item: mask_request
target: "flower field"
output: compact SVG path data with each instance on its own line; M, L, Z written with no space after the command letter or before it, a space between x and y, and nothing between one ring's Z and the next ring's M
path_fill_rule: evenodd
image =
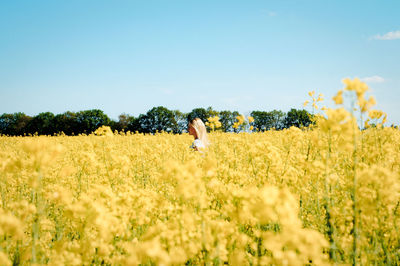
M326 116L319 117L313 128L233 134L216 132L208 134L212 144L206 152L195 152L188 149L194 138L186 134L178 135L163 133L153 135L97 133L104 136L66 136L0 137L0 265L37 264L64 265L139 265L223 265L251 265L398 264L400 260L400 209L400 133L398 129L379 126L360 131L356 125L353 116L342 108L326 110ZM378 119L383 115L373 110L371 118Z

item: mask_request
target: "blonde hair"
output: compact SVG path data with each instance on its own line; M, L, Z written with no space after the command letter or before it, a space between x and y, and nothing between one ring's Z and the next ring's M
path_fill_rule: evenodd
M208 139L207 132L205 125L201 119L200 118L196 118L192 120L191 120L189 124L189 125L193 127L196 133L198 139L200 139L204 146L207 147L210 143Z

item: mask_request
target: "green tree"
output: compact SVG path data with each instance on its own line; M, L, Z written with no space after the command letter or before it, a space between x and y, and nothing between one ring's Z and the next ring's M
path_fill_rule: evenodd
M278 110L274 110L269 112L265 111L254 111L250 114L254 119L253 125L257 130L264 131L274 128L278 130L284 128L285 114L284 112Z
M252 111L250 115L251 116L255 119L254 120L253 125L256 130L263 131L269 130L270 127L269 122L268 116L268 112L264 111Z
M102 110L97 109L93 109L91 110L81 111L77 113L78 130L79 131L74 133L90 133L94 131L101 126L104 125L108 126L109 125L111 120L109 118Z
M312 123L311 118L311 114L304 110L291 109L287 114L284 121L284 128L288 128L292 126L299 127L306 127L310 125Z
M138 132L142 132L140 124L141 119L138 119L145 115L143 115L141 114L138 118L131 116L129 119L128 125L127 127L127 131L129 131L133 133Z
M0 134L9 135L23 135L27 133L28 133L27 128L27 126L29 122L32 118L21 112L16 112L18 113L8 114L4 113L4 114L0 116Z
M167 132L173 132L177 128L177 124L174 116L174 112L162 106L158 106L160 107L155 107L150 110L144 115L140 115L139 118L140 132L147 133L152 133L164 131Z
M77 121L77 114L74 112L67 111L67 112L61 114L57 114L54 118L53 121L54 125L55 133L58 133L62 132L67 135L72 135L79 132L79 125Z
M219 113L221 112L214 110L211 106L206 109L207 113L207 118L217 116L219 116Z
M236 122L236 117L240 115L238 111L231 111L225 110L219 112L219 119L222 125L222 130L225 132L234 132L233 124Z
M270 122L272 126L272 128L274 128L277 130L283 129L284 127L284 123L286 115L285 113L279 110L274 110L269 112L270 116Z
M178 133L180 134L187 131L188 122L187 119L187 115L189 115L178 110L173 110L174 119L175 119L177 126L174 130L174 133Z
M34 134L36 133L40 135L50 135L54 134L55 131L54 122L55 115L53 113L49 112L42 112L32 118L27 126L28 130L29 133Z
M187 117L188 117L188 121L190 121L196 118L200 118L204 123L206 122L209 116L208 116L209 114L206 109L202 108L195 108L189 113Z
M133 120L135 120L135 117L125 113L118 115L118 121L111 121L110 126L113 131L116 130L119 132L122 131L126 132L126 131L130 130L129 127Z

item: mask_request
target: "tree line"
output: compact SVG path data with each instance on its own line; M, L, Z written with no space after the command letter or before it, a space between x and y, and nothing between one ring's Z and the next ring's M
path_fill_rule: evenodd
M68 111L64 113L55 115L50 112L44 112L32 117L20 112L9 114L5 113L0 116L0 135L18 136L25 135L53 135L62 132L67 135L90 134L102 125L110 126L113 131L126 131L145 133L152 133L164 131L178 134L186 132L188 121L197 117L206 122L209 117L218 116L221 123L220 131L227 132L240 132L241 128L235 128L233 124L237 121L236 117L240 115L238 111L216 111L212 107L204 108L196 108L188 113L184 113L177 110L171 110L162 106L152 108L146 113L136 117L125 113L120 115L117 120L110 119L102 110L96 109L74 112ZM286 113L278 110L268 111L253 111L249 114L255 119L252 123L253 131L265 131L274 128L279 130L293 126L297 127L308 126L311 122L309 113L305 110L292 109Z

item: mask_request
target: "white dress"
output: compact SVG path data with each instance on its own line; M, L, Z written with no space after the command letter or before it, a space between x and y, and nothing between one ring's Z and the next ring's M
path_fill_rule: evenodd
M197 148L197 150L199 150L205 148L205 147L201 140L199 139L195 139L191 146L189 146L193 149Z

